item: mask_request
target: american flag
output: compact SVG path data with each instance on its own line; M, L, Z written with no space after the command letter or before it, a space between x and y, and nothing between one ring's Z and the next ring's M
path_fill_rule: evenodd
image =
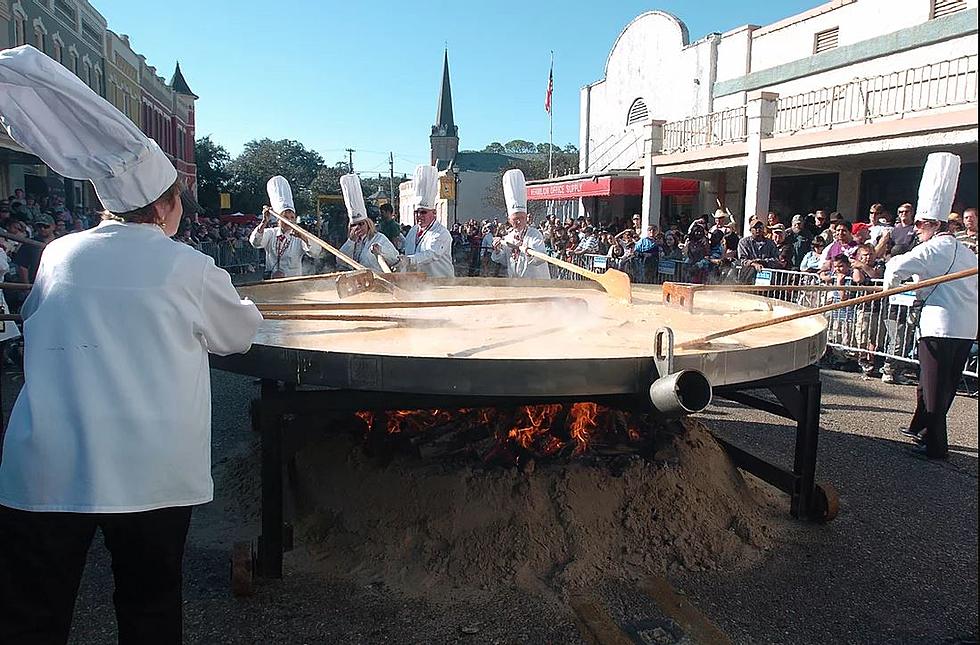
M552 108L553 79L553 62L549 72L548 86L547 88L545 102L545 109L547 113L551 114Z

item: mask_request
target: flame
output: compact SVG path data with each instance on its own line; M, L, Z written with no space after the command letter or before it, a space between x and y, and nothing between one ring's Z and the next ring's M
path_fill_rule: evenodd
M643 440L647 423L640 424L634 415L626 414L589 402L581 402L570 405L554 404L523 406L516 409L483 408L448 410L439 409L421 410L396 410L385 413L383 418L386 433L392 435L404 433L414 437L436 428L446 428L447 424L459 423L461 429L486 429L488 438L496 433L496 445L482 456L486 460L517 464L527 457L551 457L561 453L569 445L573 456L584 454L596 441L612 443L636 443ZM381 419L374 411L359 411L355 415L366 424L369 433Z
M588 446L590 438L598 425L597 419L599 408L597 404L587 402L573 404L569 414L569 421L570 435L576 445L574 454L578 455L583 453Z

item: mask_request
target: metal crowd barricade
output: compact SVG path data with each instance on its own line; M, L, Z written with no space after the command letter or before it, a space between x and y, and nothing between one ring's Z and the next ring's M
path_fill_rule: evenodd
M232 273L246 273L264 269L264 251L253 247L245 240L230 240L220 242L208 241L199 243L195 246L201 252L212 257L217 265Z

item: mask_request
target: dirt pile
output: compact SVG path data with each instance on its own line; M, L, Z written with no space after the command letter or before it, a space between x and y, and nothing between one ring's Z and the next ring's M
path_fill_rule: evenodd
M700 422L687 421L686 431L671 437L657 455L670 457L653 463L635 458L611 468L576 462L520 470L425 462L401 456L381 467L347 437L333 436L303 450L297 457L296 490L300 513L299 540L329 573L353 578L365 584L380 583L412 595L443 595L449 587L461 592L515 584L529 591L552 592L579 589L606 578L635 579L681 567L691 570L740 567L751 563L772 543L773 498L745 480Z

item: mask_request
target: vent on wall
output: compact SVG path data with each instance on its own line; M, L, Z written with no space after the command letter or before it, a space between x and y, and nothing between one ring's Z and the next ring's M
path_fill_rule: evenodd
M838 26L833 28L822 31L815 34L814 41L814 53L818 53L838 47L838 36L839 30Z
M627 121L627 125L631 125L635 123L646 121L649 117L648 109L643 100L639 98L631 104L628 114Z
M946 16L967 9L967 4L966 0L931 0L931 4L930 19Z

